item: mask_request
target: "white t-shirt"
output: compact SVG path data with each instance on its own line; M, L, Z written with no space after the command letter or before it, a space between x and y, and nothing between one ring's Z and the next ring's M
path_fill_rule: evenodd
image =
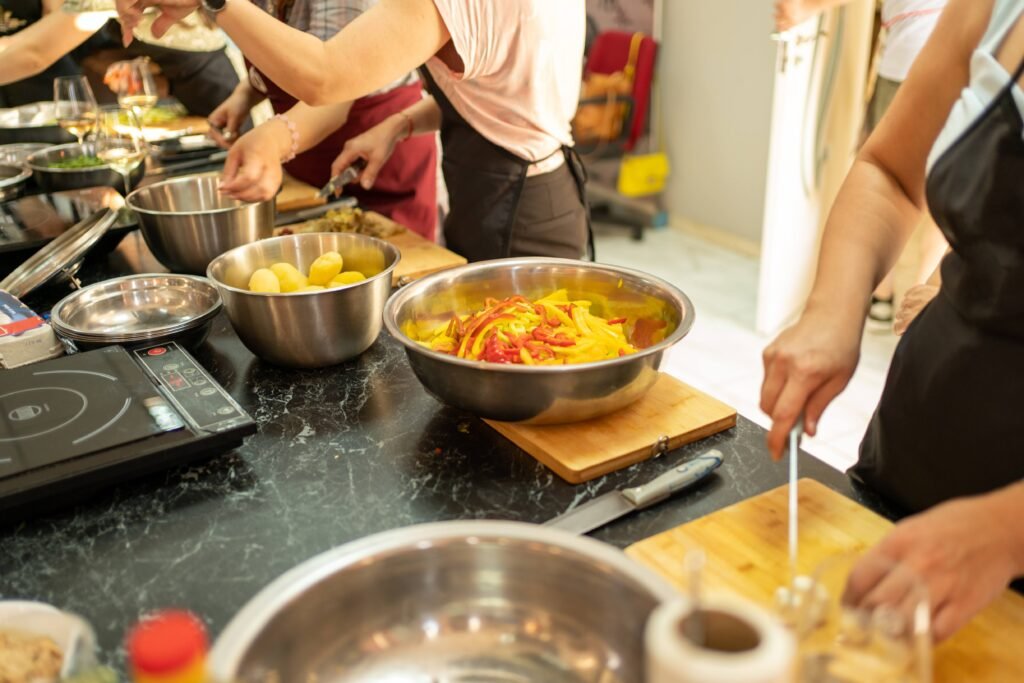
M933 31L940 15L946 4L946 0L884 0L882 8L882 26L888 30L879 65L879 75L884 78L899 82L905 80L912 64Z
M1020 21L1024 20L1024 0L996 0L988 31L971 57L969 83L952 109L943 130L938 137L928 158L927 167L929 172L940 156L951 147L1005 89L1012 75L995 57L1008 32ZM1024 117L1024 92L1018 83L1011 88L1012 96L1020 112Z
M536 161L550 157L556 168L563 155L554 154L562 145L572 145L571 121L576 111L580 94L585 36L585 0L433 0L450 33L454 47L464 63L464 73L455 73L436 57L428 61L427 68L456 110L473 128L487 139L521 158Z

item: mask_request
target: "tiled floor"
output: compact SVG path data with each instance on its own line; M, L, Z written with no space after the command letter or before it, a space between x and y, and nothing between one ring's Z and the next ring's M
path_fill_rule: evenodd
M771 341L754 332L758 276L757 261L672 228L647 230L643 241L632 241L627 230L599 225L596 229L596 247L600 261L644 270L676 284L694 301L698 319L691 333L667 355L663 370L735 407L740 413L765 427L770 423L758 407L762 376L761 351ZM855 461L860 439L877 402L896 340L891 333L866 332L864 341L861 364L847 389L837 398L823 416L817 438L804 440L808 451L837 468L844 469Z

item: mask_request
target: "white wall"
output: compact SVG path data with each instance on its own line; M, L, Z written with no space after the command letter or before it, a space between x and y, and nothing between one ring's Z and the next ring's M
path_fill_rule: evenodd
M673 167L666 198L671 215L725 231L743 240L758 244L761 238L776 47L768 37L773 28L771 0L663 0L662 47L659 62L662 132Z

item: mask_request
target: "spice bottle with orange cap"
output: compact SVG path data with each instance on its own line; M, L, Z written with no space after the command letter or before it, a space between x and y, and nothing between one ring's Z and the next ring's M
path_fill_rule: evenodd
M139 623L130 633L126 644L133 683L206 683L206 656L208 648L208 640L205 626L196 616L186 611L168 610L150 616Z

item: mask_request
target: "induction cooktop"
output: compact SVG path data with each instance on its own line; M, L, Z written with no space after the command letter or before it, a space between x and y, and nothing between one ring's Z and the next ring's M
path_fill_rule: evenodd
M96 488L235 448L256 430L256 424L186 351L173 342L130 351L116 345L0 373L0 511L5 518L9 511L37 512L89 496Z

